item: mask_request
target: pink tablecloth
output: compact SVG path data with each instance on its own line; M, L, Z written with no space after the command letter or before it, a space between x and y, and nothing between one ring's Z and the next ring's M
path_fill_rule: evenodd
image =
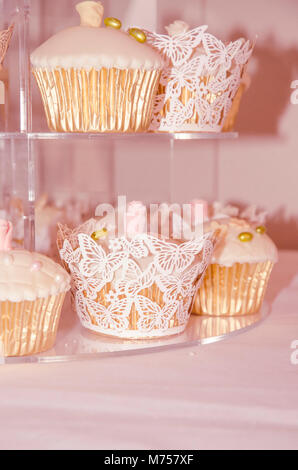
M272 314L255 329L214 344L146 355L111 358L96 361L40 365L0 365L0 449L9 449L203 449L298 448L298 366L291 362L291 343L298 338L298 252L282 252L279 264L274 270L267 297L272 307Z

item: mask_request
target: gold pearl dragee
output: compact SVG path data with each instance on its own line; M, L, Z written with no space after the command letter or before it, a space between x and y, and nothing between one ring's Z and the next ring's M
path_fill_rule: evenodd
M238 236L239 240L242 242L248 242L252 240L253 238L253 234L250 232L241 232Z
M108 17L104 19L104 23L107 27L111 27L115 29L120 29L122 25L121 21L119 19L112 17Z
M128 32L131 36L139 42L142 43L146 42L147 38L145 33L141 30L137 28L130 28Z
M106 228L101 228L103 229L95 231L91 234L91 238L96 241L100 239L100 238L104 238L107 234L107 232L108 232Z
M256 228L256 232L260 234L264 234L266 231L266 227L262 225L261 225L257 227Z

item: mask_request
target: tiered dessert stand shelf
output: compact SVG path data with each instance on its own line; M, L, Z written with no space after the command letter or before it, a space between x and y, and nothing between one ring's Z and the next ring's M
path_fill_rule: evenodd
M171 165L174 155L176 140L197 140L199 145L200 141L211 141L216 142L220 140L233 139L238 137L237 132L217 133L197 133L193 132L175 133L118 134L114 133L91 134L71 133L37 132L32 129L31 73L29 58L29 32L30 0L15 0L16 9L14 13L15 32L18 36L19 60L19 94L20 124L18 130L9 132L0 131L0 168L7 169L10 165L10 171L15 174L14 185L22 185L19 192L25 195L23 200L24 218L24 248L34 251L35 241L35 235L36 155L34 149L35 142L41 140L60 140L73 142L77 140L92 140L94 145L100 146L103 141L118 142L122 139L131 140L146 136L146 138L153 141L160 140L167 141L170 147ZM168 349L214 342L247 330L255 326L269 314L269 306L265 303L260 313L248 316L220 318L192 316L189 324L184 333L172 337L148 340L125 340L110 338L89 333L80 326L79 321L72 311L69 303L65 308L59 328L56 346L50 351L34 356L4 358L0 356L0 363L51 362L68 361L83 359L99 358L104 355L129 354L159 351L163 349ZM2 0L7 10L11 0ZM21 178L16 177L21 172Z
M81 327L77 318L70 305L66 306L62 314L55 346L50 350L40 354L21 357L0 357L0 364L68 362L78 360L99 359L107 356L140 354L157 352L186 347L190 348L186 354L195 355L197 350L191 348L220 341L249 330L255 327L269 315L270 311L269 305L265 302L261 310L258 314L239 317L213 317L192 315L186 329L183 333L166 338L143 340L136 340L120 339L94 334Z

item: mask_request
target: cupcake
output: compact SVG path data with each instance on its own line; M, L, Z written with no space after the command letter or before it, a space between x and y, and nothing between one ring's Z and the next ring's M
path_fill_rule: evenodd
M62 31L52 37L35 50L31 55L33 72L41 93L49 128L54 131L65 132L145 132L150 124L153 106L163 62L159 54L146 43L146 34L137 28L132 28L127 32L121 31L121 22L115 18L105 18L103 27L101 27L103 10L101 2L86 1L79 3L76 7L81 19L80 26L72 27Z
M39 353L51 348L54 344L61 311L65 295L70 287L70 277L63 268L44 255L21 250L11 250L12 227L10 222L0 220L0 356L21 356Z
M203 281L194 302L193 313L220 316L228 316L258 313L262 304L272 269L278 258L277 247L266 233L266 229L263 224L265 219L265 213L257 214L255 207L251 207L244 211L238 217L238 209L231 207L224 208L217 206L213 221L207 223L208 229L222 227L222 236L215 248L212 256L212 260L206 271Z
M225 44L207 31L207 26L200 26L191 30L185 22L177 20L166 28L168 35L163 35L147 32L148 41L163 57L165 64L161 77L153 113L153 117L150 129L155 131L176 132L192 131L197 132L221 132L235 99L238 101L237 92L244 74L246 65L252 52L252 43L242 38L228 44Z
M188 323L194 296L210 259L213 248L214 234L209 233L199 238L186 241L163 237L161 233L147 233L146 208L141 202L130 203L123 217L124 223L124 231L120 230L119 213L113 216L112 212L104 218L92 219L74 231L60 226L58 237L58 246L61 258L72 275L74 305L82 325L86 328L98 333L125 338L152 338L172 335L182 332Z

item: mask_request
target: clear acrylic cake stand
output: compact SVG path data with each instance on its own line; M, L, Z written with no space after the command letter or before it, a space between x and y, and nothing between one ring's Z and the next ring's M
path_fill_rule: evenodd
M41 140L74 142L78 140L92 141L92 145L100 145L104 142L111 142L111 147L122 139L132 139L135 143L143 134L80 134L37 132L32 129L31 75L29 57L29 34L30 0L0 0L0 7L9 18L9 22L14 21L18 37L19 109L19 128L0 133L0 180L2 197L4 201L14 197L19 197L23 200L24 222L24 248L34 251L35 241L36 158L35 144ZM52 350L38 355L21 357L0 357L0 364L35 362L40 363L70 361L81 359L94 359L109 355L118 355L137 354L209 343L226 338L254 327L269 314L269 305L265 302L259 314L237 317L208 317L192 316L184 333L172 337L148 340L123 340L97 335L82 328L70 305L66 305L63 311L55 346ZM146 134L146 139L154 141L161 140L169 142L169 200L173 202L174 175L173 164L175 152L175 142L183 140L196 140L200 142L208 140L213 141L215 151L214 178L217 183L218 164L217 145L218 140L235 139L239 135L234 132L229 133L158 133ZM215 184L214 198L218 198L217 184Z
M260 312L256 314L231 317L216 317L192 315L185 331L180 334L162 338L146 340L125 340L97 334L82 327L70 306L66 304L60 323L56 342L54 348L46 352L37 355L18 357L0 357L0 365L22 363L42 363L65 362L80 360L94 360L116 355L121 356L150 353L180 348L189 348L212 343L226 339L254 328L269 315L270 309L268 302L264 302ZM191 350L189 354L195 354Z

